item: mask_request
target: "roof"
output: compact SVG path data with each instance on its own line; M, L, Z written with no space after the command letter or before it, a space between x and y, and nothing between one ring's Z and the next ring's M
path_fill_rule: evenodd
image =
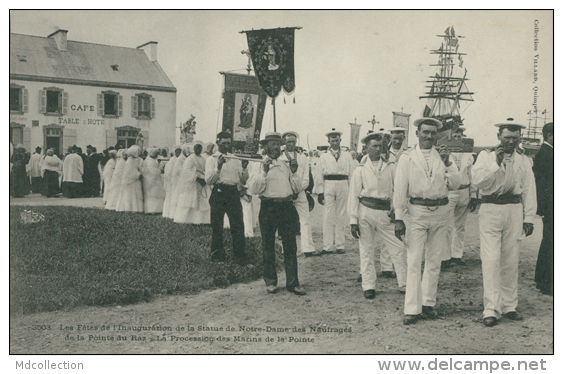
M61 52L57 47L56 41L52 38L16 34L10 33L10 75L23 76L36 80L43 78L48 78L60 80L83 81L101 83L107 83L112 86L121 85L137 85L164 88L172 91L176 90L158 63L150 61L144 50L135 48L122 47L67 40L67 51ZM117 70L112 69L112 65L118 65ZM26 62L21 61L23 55Z

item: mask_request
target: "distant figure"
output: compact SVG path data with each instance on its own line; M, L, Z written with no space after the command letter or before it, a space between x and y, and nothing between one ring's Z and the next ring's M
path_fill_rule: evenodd
M87 155L85 159L84 168L84 197L99 197L100 189L100 173L98 167L99 162L101 161L102 155L98 154L96 148L92 146L88 145L87 148Z
M138 145L133 145L126 151L128 156L123 172L123 175L121 179L121 192L117 204L116 211L135 212L143 212L144 208L143 204L142 179L141 169L143 160L140 157L140 149Z
M41 153L41 147L36 147L35 152L31 155L30 160L28 165L29 169L29 175L31 179L31 189L32 193L41 193L43 188L43 181L41 175L41 168L44 156Z
M29 162L31 155L27 152L22 144L18 144L15 149L10 161L13 165L12 168L12 172L10 176L10 195L14 197L23 197L29 193L29 180L27 176L26 170L26 166Z
M116 165L110 182L107 200L105 208L109 210L116 210L118 200L120 195L121 189L121 181L125 165L127 159L127 155L124 149L119 149L117 152Z
M108 199L111 194L111 184L113 175L116 167L117 157L117 151L113 150L108 151L108 155L109 159L105 163L102 176L104 185L103 197L103 201L107 204Z
M181 152L177 158L175 162L174 167L172 174L171 185L171 196L170 201L169 214L168 218L174 219L175 217L176 208L178 204L178 184L183 165L187 157L190 153L189 144L185 143L181 145Z
M83 181L84 163L82 158L79 154L79 148L74 146L70 149L70 153L65 158L63 164L63 192L67 198L76 198L81 196Z
M174 171L174 165L179 156L182 151L179 145L175 145L172 149L171 157L164 167L164 172L163 177L165 197L164 198L164 205L162 208L162 216L170 219L170 201L172 198L172 174Z
M45 157L42 162L41 171L44 183L43 192L46 197L56 197L60 193L59 178L60 174L62 173L63 163L54 153L54 149L48 149Z
M162 213L165 196L163 181L161 177L161 173L157 159L159 152L159 148L148 148L148 156L143 163L142 169L141 169L143 177L144 210L145 214L158 214Z
M533 167L535 178L537 193L537 214L541 216L543 220L543 236L537 259L535 277L536 287L544 294L553 296L554 274L554 210L554 123L549 123L544 126L542 130L544 141L539 151L535 157L535 161Z

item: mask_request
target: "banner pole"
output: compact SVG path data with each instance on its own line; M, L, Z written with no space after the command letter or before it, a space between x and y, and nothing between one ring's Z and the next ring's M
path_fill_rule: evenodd
M274 132L277 132L276 125L276 111L275 102L275 98L272 98L273 111L274 125Z

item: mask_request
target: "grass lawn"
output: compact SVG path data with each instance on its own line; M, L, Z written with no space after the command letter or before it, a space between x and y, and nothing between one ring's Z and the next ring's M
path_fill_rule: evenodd
M193 293L201 290L227 286L233 283L253 281L261 277L262 261L260 238L246 238L246 250L251 262L255 265L255 269L241 268L232 261L230 232L226 230L224 237L228 257L225 265L216 265L209 262L211 235L211 226L178 224L158 216L71 207L12 207L10 209L10 313L16 314L65 309L80 305L97 305L124 304L149 300L154 295L172 293ZM20 212L30 208L35 212L45 215L46 221L25 225L20 218Z

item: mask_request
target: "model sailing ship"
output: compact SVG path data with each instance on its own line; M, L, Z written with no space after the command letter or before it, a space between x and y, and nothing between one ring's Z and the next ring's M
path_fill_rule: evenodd
M529 117L528 120L528 128L522 132L521 145L527 155L534 156L538 152L541 145L542 128L538 126L538 119L544 119L543 127L546 124L548 119L547 114L547 110L545 110L541 113L544 117L539 117L536 111L531 110L527 113ZM532 124L532 119L534 121Z
M459 41L463 36L456 35L453 26L446 28L444 35L436 35L444 40L438 50L432 50L431 54L438 55L438 63L429 66L436 66L438 70L427 83L432 83L427 87L431 89L419 98L428 100L422 116L436 118L442 122L443 126L438 135L438 144L446 144L452 151L461 152L473 152L473 139L466 138L456 139L451 136L463 125L460 109L463 105L473 101L473 92L469 92L467 85L467 69L463 67L463 57L465 53L458 52L459 48Z

